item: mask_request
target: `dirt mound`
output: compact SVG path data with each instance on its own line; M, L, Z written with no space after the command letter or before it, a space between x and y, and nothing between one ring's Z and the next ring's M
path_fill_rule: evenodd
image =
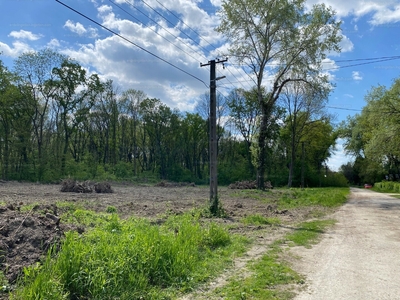
M162 181L158 183L154 186L161 187L183 187L190 186L194 187L195 185L195 183L181 182L174 182Z
M55 205L36 205L28 212L20 212L22 203L17 206L12 205L4 206L0 206L0 268L7 278L10 284L13 284L22 272L23 268L38 262L51 246L58 243L63 236L65 231L71 229L64 225L59 224L60 219L57 216L57 209Z
M113 191L110 184L106 182L101 182L93 184L89 181L79 182L75 180L71 179L66 179L61 182L61 187L60 191L63 192L85 193L92 193L94 189L95 193L112 193Z
M237 181L237 182L230 184L229 187L231 189L257 189L257 182L255 181ZM270 181L266 181L265 183L264 181L264 188L267 189L272 189L273 187Z

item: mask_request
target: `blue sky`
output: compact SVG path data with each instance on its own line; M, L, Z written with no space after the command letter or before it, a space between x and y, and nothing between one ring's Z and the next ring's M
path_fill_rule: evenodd
M227 45L223 42L223 38L213 30L220 22L216 12L221 5L221 0L72 0L64 0L63 2L157 56L155 57L105 30L53 0L0 0L0 9L2 16L0 23L0 59L12 69L12 61L24 52L50 47L77 60L90 72L99 73L103 79L112 79L121 90L132 88L142 90L150 97L158 98L170 106L183 111L192 111L198 100L208 89L205 85L209 79L209 68L201 68L200 64L221 56ZM381 85L390 86L395 78L400 76L400 59L357 66L352 65L369 62L361 59L400 56L400 2L396 0L369 1L365 0L307 0L307 7L322 2L332 7L337 13L337 18L342 20L342 53L329 56L326 66L336 87L329 99L328 111L336 115L337 123L359 112L365 104L364 97L373 86ZM251 83L246 74L228 61L225 69L218 67L218 76L226 75L226 79L219 82L222 94L232 87L251 88ZM336 169L347 160L339 143L337 153L329 160L329 167ZM161 58L173 64L176 68L156 58Z

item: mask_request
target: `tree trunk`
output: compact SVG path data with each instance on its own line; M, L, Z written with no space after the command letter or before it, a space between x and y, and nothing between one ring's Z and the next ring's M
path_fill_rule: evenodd
M268 123L269 111L266 104L262 102L262 114L261 119L260 130L258 140L258 145L259 149L257 165L257 188L261 190L264 190L265 188L264 184L265 180L266 158L267 151L266 150L266 141L267 137Z

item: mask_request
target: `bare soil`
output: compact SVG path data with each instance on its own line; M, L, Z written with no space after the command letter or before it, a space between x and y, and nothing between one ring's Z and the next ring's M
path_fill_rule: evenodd
M206 207L209 197L209 188L205 186L163 184L155 186L140 186L127 183L112 183L113 193L66 193L60 191L62 185L53 185L0 181L0 269L6 276L10 285L14 284L24 268L39 261L51 246L63 238L64 232L71 230L83 232L85 228L78 228L64 222L61 216L63 207L56 205L61 202L69 202L78 204L88 209L98 212L105 212L109 206L115 207L121 218L135 217L162 218L171 214L180 214L193 208ZM254 237L265 245L267 236L260 233L262 226L245 226L240 224L239 220L246 215L255 214L260 214L267 217L277 217L286 222L298 222L308 217L312 212L312 208L278 211L275 204L279 196L279 190L272 190L264 192L261 196L269 201L264 201L250 197L246 191L230 189L226 187L220 187L218 193L223 208L226 213L227 217L219 220L220 222L236 224L234 231L243 233ZM249 256L256 256L265 250L263 245L260 251L250 252ZM0 292L0 299L5 299L6 294Z

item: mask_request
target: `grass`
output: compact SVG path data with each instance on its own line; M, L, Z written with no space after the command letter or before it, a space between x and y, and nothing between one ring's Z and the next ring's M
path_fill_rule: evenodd
M297 246L303 246L307 248L311 248L311 246L317 242L319 237L321 233L323 233L326 228L335 224L335 220L317 220L315 221L305 222L301 224L296 228L294 233L286 235L286 240Z
M308 247L317 242L320 235L328 227L334 224L335 220L320 220L302 223L296 228L294 233L287 234L284 238L276 241L270 246L270 250L259 260L251 262L248 266L251 275L244 278L232 278L227 285L214 291L215 296L227 299L239 300L250 299L277 299L281 300L288 299L293 299L295 293L286 287L291 284L297 285L304 284L304 277L291 269L290 265L281 258L281 253L284 251L282 247L285 243L290 242L294 245Z
M6 277L2 271L0 269L0 293L5 293L9 292L10 287L8 283L8 281ZM2 255L0 251L0 260Z
M110 218L104 219L84 235L73 232L67 233L59 253L50 252L42 264L25 269L25 275L20 283L20 287L10 299L169 299L175 294L192 288L197 284L209 278L220 271L230 260L234 252L243 252L245 248L245 240L231 235L222 227L212 222L202 226L199 220L188 214L169 218L162 226L151 225L149 221L142 219L132 219L122 222L115 213ZM87 216L96 217L86 212L81 221L85 222Z
M349 188L310 188L306 189L289 189L283 190L282 195L279 200L278 209L290 209L298 207L313 206L319 206L332 208L337 207L345 203L349 192Z

